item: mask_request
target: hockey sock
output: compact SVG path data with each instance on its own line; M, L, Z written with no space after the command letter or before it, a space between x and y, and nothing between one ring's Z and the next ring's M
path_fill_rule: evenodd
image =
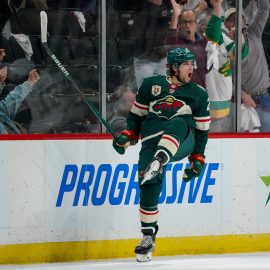
M171 159L176 153L178 149L180 144L178 139L172 136L167 134L163 134L158 144L157 149L155 156L157 156L160 151L162 151L167 157L167 161L165 164L169 162Z
M140 200L140 210L139 208L140 214L141 226L142 232L146 229L151 229L154 234L156 228L159 215L158 204L159 197L161 190L161 186L158 182L150 185L144 185L141 187Z

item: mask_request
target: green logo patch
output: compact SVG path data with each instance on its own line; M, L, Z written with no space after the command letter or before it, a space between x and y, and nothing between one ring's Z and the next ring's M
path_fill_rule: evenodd
M152 106L153 112L159 116L159 117L163 117L167 119L170 119L174 117L177 113L180 108L182 108L185 104L185 103L181 101L176 99L172 96L168 96L164 98L156 101L156 103Z
M261 179L266 186L267 187L269 187L270 185L270 176L260 176ZM264 205L267 205L270 199L270 192L266 201L266 204Z

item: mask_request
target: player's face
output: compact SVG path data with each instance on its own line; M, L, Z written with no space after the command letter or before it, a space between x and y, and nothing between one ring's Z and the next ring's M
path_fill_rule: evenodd
M193 62L191 61L187 61L189 62L184 62L179 65L178 70L178 76L177 76L179 81L183 83L186 83L190 82L193 72Z

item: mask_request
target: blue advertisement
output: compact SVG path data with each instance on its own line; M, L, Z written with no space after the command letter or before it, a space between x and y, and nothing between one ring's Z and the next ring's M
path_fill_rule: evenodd
M64 166L63 173L56 202L56 207L61 207L65 200L65 195L70 194L74 195L72 207L93 205L94 206L101 206L106 203L112 205L137 205L139 202L139 194L140 192L138 184L137 164L120 163L113 167L111 164L99 164L98 166L91 164L83 164L79 166L75 164L67 164ZM217 180L215 176L220 167L220 163L206 163L203 172L200 177L194 179L187 183L182 180L182 174L184 170L190 164L176 163L171 163L167 165L162 192L159 199L159 204L192 204L196 203L205 204L211 204L214 196L213 191L210 187L215 187ZM170 190L168 193L168 186L170 186Z

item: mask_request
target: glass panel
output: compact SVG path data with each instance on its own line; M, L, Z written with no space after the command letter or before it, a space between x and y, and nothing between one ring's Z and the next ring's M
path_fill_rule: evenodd
M88 100L99 111L99 36L98 32L99 8L99 1L12 1L13 5L2 7L6 12L6 17L1 17L1 25L0 48L5 49L5 55L0 67L7 67L7 78L3 81L3 76L4 69L2 69L1 99L7 101L7 108L0 109L0 133L16 133L20 132L29 133L100 133L100 124L81 95L80 90ZM46 10L48 18L48 45L53 54L59 59L60 63L70 74L80 91L68 80L42 46L40 38L40 10ZM34 85L33 90L29 93L29 89L24 84L23 89L15 87L28 80L28 74L33 67L37 69L40 75L40 80Z
M108 120L113 130L120 131L126 127L126 118L129 111L135 98L135 94L140 86L144 78L156 75L166 75L166 52L163 46L164 34L168 31L171 12L170 1L139 1L106 1L116 3L112 9L108 8L107 15L107 114Z
M226 50L226 55L229 60L223 68L226 72L230 68L230 72L229 76L223 78L223 81L226 82L226 78L230 83L227 86L227 92L232 93L228 97L229 102L230 106L228 107L229 111L229 116L220 119L221 124L226 122L226 120L229 120L229 132L236 131L236 127L237 123L236 121L237 117L236 104L237 99L236 82L237 67L236 62L237 61L236 56L237 45L238 45L236 38L237 33L236 24L237 23L236 18L236 9L235 2L228 3L227 1L223 1L223 15L222 34L224 43ZM226 88L223 88L224 94ZM221 128L220 132L224 131ZM215 121L212 122L215 124ZM227 131L225 128L225 132Z
M254 108L250 113L252 113L252 118L246 120L246 130L253 132L270 132L270 106L269 83L269 51L268 47L269 39L269 35L267 39L269 32L269 0L259 0L257 1L243 1L243 22L245 26L244 30L246 43L248 48L248 52L244 60L242 60L242 102L248 107ZM243 117L245 112L243 110L242 117Z
M211 102L211 113L213 121L211 128L211 132L233 132L232 115L230 112L232 92L232 83L231 60L233 56L226 53L226 49L224 45L215 57L221 56L223 62L218 67L212 68L215 60L209 61L207 57L211 58L211 53L207 53L208 48L206 39L204 37L205 28L212 14L213 8L208 0L208 5L203 6L198 4L199 1L177 1L172 5L173 1L149 1L138 1L127 6L127 2L118 5L117 8L107 11L107 27L110 27L107 37L107 48L108 52L107 63L108 90L107 109L108 120L112 119L110 124L118 123L115 119L123 119L118 121L124 126L117 126L118 131L125 128L125 119L127 115L127 110L124 112L118 107L124 102L127 106L122 106L127 109L129 104L119 93L129 90L135 93L141 85L144 78L156 75L166 75L166 55L169 49L176 47L187 47L196 55L196 66L194 71L192 80L202 86L208 91ZM181 16L178 12L180 8L182 12ZM221 67L225 73L219 72ZM230 67L229 73L225 68ZM216 39L214 46L219 42Z
M210 62L211 54L207 49L203 34L213 11L209 0L205 6L198 5L198 1L175 1L174 7L171 0L108 1L48 1L12 1L12 5L3 4L1 20L0 48L5 49L5 55L0 66L0 87L2 100L8 100L9 116L4 109L0 115L0 133L63 133L102 132L100 123L80 94L65 77L43 48L40 39L40 10L46 10L48 17L48 46L68 71L76 84L95 108L101 112L101 105L106 103L106 118L113 126L113 121L120 122L118 130L125 128L126 117L136 93L145 77L166 74L166 52L173 47L187 47L195 53L197 66L192 79L207 89L210 98L212 119L211 132L219 132L236 131L237 124L243 117L236 113L235 73L235 50L227 50L228 39L224 50L219 48L217 58L223 57L224 62L217 68L214 58ZM243 32L247 38L242 50L241 80L242 102L254 107L259 116L262 127L257 126L239 131L270 132L269 121L269 63L270 59L269 26L269 0L243 0L244 27ZM41 77L31 93L16 97L15 103L6 97L23 90L13 89L27 80L29 72L36 67ZM106 30L106 72L101 79L106 80L106 89L100 85L101 61L101 32ZM235 11L229 14L230 8L236 8L236 1L222 1L222 15L231 24L230 29L235 26ZM100 5L106 2L106 24L103 30L101 26ZM177 10L178 4L181 5L182 15L177 17L176 26L171 23L172 16ZM195 8L196 14L193 16L186 8ZM221 26L225 35L225 26ZM101 95L102 88L106 94ZM227 36L231 35L227 28Z
M236 101L237 93L234 93L234 97L232 105L232 114L234 122L240 132L270 132L270 114L269 77L269 68L268 66L269 56L267 52L267 30L269 22L269 1L265 0L258 1L243 1L243 13L240 22L242 35L240 40L241 44L241 84L239 84L239 95L241 95L241 103L238 111ZM225 24L228 28L232 28L230 34L234 36L233 33L237 18L238 18L234 9L227 9L227 16L225 15ZM239 120L237 126L235 120ZM237 85L234 82L234 87Z

